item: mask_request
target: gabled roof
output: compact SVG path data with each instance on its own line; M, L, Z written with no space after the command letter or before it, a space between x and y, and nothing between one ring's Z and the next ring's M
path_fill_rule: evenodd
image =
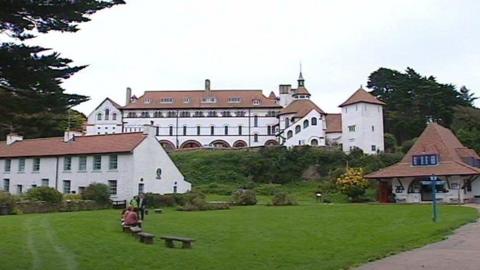
M143 96L123 107L125 109L166 109L173 108L198 109L221 108L281 108L281 106L276 104L276 100L271 99L262 94L262 90L187 90L183 91L146 91ZM216 99L216 103L208 103L202 102L202 98L212 97ZM167 98L173 99L171 103L162 102L160 101ZM230 98L239 98L238 102L229 101ZM261 102L257 105L254 105L253 100L258 100Z
M271 91L268 97L268 98L273 99L277 99L277 97L275 93L273 92L275 91Z
M122 107L122 106L115 102L111 99L107 97L108 98L106 98L100 103L99 104L89 115L88 117L89 117L96 111L107 101L109 101L115 108L120 110Z
M29 139L12 143L14 144L7 145L5 141L0 142L0 158L29 157L52 156L75 155L97 154L114 153L124 153L131 152L148 136L142 133L123 133L119 134L83 136L79 136L68 142L64 142L64 137L57 137L34 139Z
M376 97L369 93L361 87L349 97L346 101L342 103L342 104L338 106L341 107L358 103L365 103L382 105L386 105L385 103L377 99Z
M342 121L341 114L327 114L325 120L326 118L326 133L342 133Z
M310 100L306 99L303 99L299 100L295 100L288 105L288 106L284 108L280 111L279 115L286 114L295 114L294 117L302 118L303 117L309 113L310 111L314 110L321 114L325 114L325 112L321 109L314 103Z
M453 175L480 175L480 169L472 166L464 162L464 158L469 157L478 158L478 155L472 150L465 147L461 143L449 129L443 127L436 123L430 123L417 140L416 142L399 163L388 167L367 175L365 177L374 179L383 178L406 177L416 177L436 175L440 176ZM432 166L412 166L412 156L423 154L438 154L440 158L440 165Z

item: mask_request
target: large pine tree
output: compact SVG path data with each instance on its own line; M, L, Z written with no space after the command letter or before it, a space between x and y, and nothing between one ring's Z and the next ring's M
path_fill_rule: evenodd
M65 89L60 84L86 66L72 66L72 60L62 57L57 53L45 48L37 46L30 46L23 43L24 40L35 38L35 33L46 33L52 31L77 32L79 23L90 21L89 16L100 10L125 2L121 0L40 0L35 1L27 0L0 0L0 39L5 40L0 43L0 139L10 132L14 131L29 137L40 137L60 135L65 127L64 123L70 108L89 99L85 96L65 93Z

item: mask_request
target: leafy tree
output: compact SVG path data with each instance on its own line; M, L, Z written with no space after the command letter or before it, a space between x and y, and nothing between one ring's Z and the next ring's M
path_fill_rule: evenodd
M110 203L110 190L108 185L100 183L93 183L88 186L85 189L81 194L82 199L87 200L92 200L100 204L105 205L109 203Z
M34 38L36 33L46 33L52 31L77 32L79 23L90 21L90 16L98 11L124 2L120 0L84 0L80 1L40 0L36 1L26 0L0 0L0 37L4 36L10 42L1 42L0 47L0 137L12 131L22 133L27 137L38 137L58 135L63 131L59 126L62 120L67 119L67 110L89 99L85 96L65 93L65 89L60 85L64 81L86 66L71 66L72 60L62 57L57 53L45 48L23 44L25 40Z
M404 73L394 70L385 68L381 68L369 75L368 87L373 89L372 94L387 103L385 113L385 126L386 132L393 134L400 143L418 136L425 129L427 121L435 121L445 126L449 127L453 121L454 107L458 105L469 106L473 106L472 102L475 98L467 91L461 92L456 90L455 85L438 83L435 77L431 76L427 77L419 74L414 70L408 67Z
M455 132L460 141L466 146L480 152L480 109L471 107L458 106L454 108L454 119L452 124L452 128Z
M28 198L32 200L44 201L50 203L58 203L62 202L63 198L63 197L62 193L61 193L54 188L50 187L37 187L30 189L27 193L27 198Z
M385 152L389 153L393 153L396 151L397 145L397 141L394 135L389 133L385 133L384 136Z
M459 91L461 95L460 96L461 100L463 100L464 104L461 105L468 106L472 106L473 102L478 99L478 98L474 96L474 95L466 86L462 86Z

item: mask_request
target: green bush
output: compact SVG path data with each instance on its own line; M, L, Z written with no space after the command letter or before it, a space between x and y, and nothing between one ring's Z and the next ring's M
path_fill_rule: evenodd
M54 188L50 187L45 187L41 186L43 187L36 187L29 190L26 194L26 198L35 201L44 201L50 203L58 203L62 202L63 198L63 195L59 191Z
M88 186L85 189L82 193L81 196L83 200L92 200L98 203L99 204L105 205L110 203L110 191L109 186L104 184L98 183L93 183Z
M202 193L194 192L190 192L185 194L182 196L184 198L184 202L183 206L177 208L177 210L182 211L199 211L214 210L218 210L229 209L229 205L224 203L208 203L206 200L206 196Z
M13 212L15 208L15 203L16 203L14 198L10 193L2 191L0 191L0 215L9 214L13 213Z
M241 189L239 190L238 190L232 194L232 203L236 205L255 205L257 202L255 191L251 190Z
M201 185L195 186L193 190L197 192L200 192L208 194L229 195L233 194L231 193L236 190L236 185L229 184L215 183L211 183L206 185Z
M79 194L65 194L63 197L65 201L78 201L82 200L82 196Z
M294 197L290 195L285 192L278 192L280 193L275 194L272 199L272 205L277 206L298 205Z
M255 188L255 192L261 195L265 195L270 196L282 191L282 185L278 184L263 184L261 185L260 185Z

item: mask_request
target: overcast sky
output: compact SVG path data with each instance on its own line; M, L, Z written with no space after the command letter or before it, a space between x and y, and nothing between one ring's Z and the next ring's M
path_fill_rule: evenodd
M441 82L467 86L480 96L480 1L384 1L353 1L249 0L181 0L177 1L143 0L127 0L127 4L97 13L92 17L92 21L81 25L81 31L74 33L50 33L31 40L35 43L52 48L75 61L79 65L86 64L90 66L63 83L68 92L91 96L91 100L76 108L88 115L105 97L109 97L123 105L125 101L125 87L130 86L138 97L146 90L203 89L205 78L211 79L213 89L262 89L266 95L272 90L278 91L278 84L290 83L295 85L301 60L307 88L318 105L327 112L338 112L337 106L352 94L361 84L365 85L369 74L380 67L402 70L409 66L424 75L433 75Z

